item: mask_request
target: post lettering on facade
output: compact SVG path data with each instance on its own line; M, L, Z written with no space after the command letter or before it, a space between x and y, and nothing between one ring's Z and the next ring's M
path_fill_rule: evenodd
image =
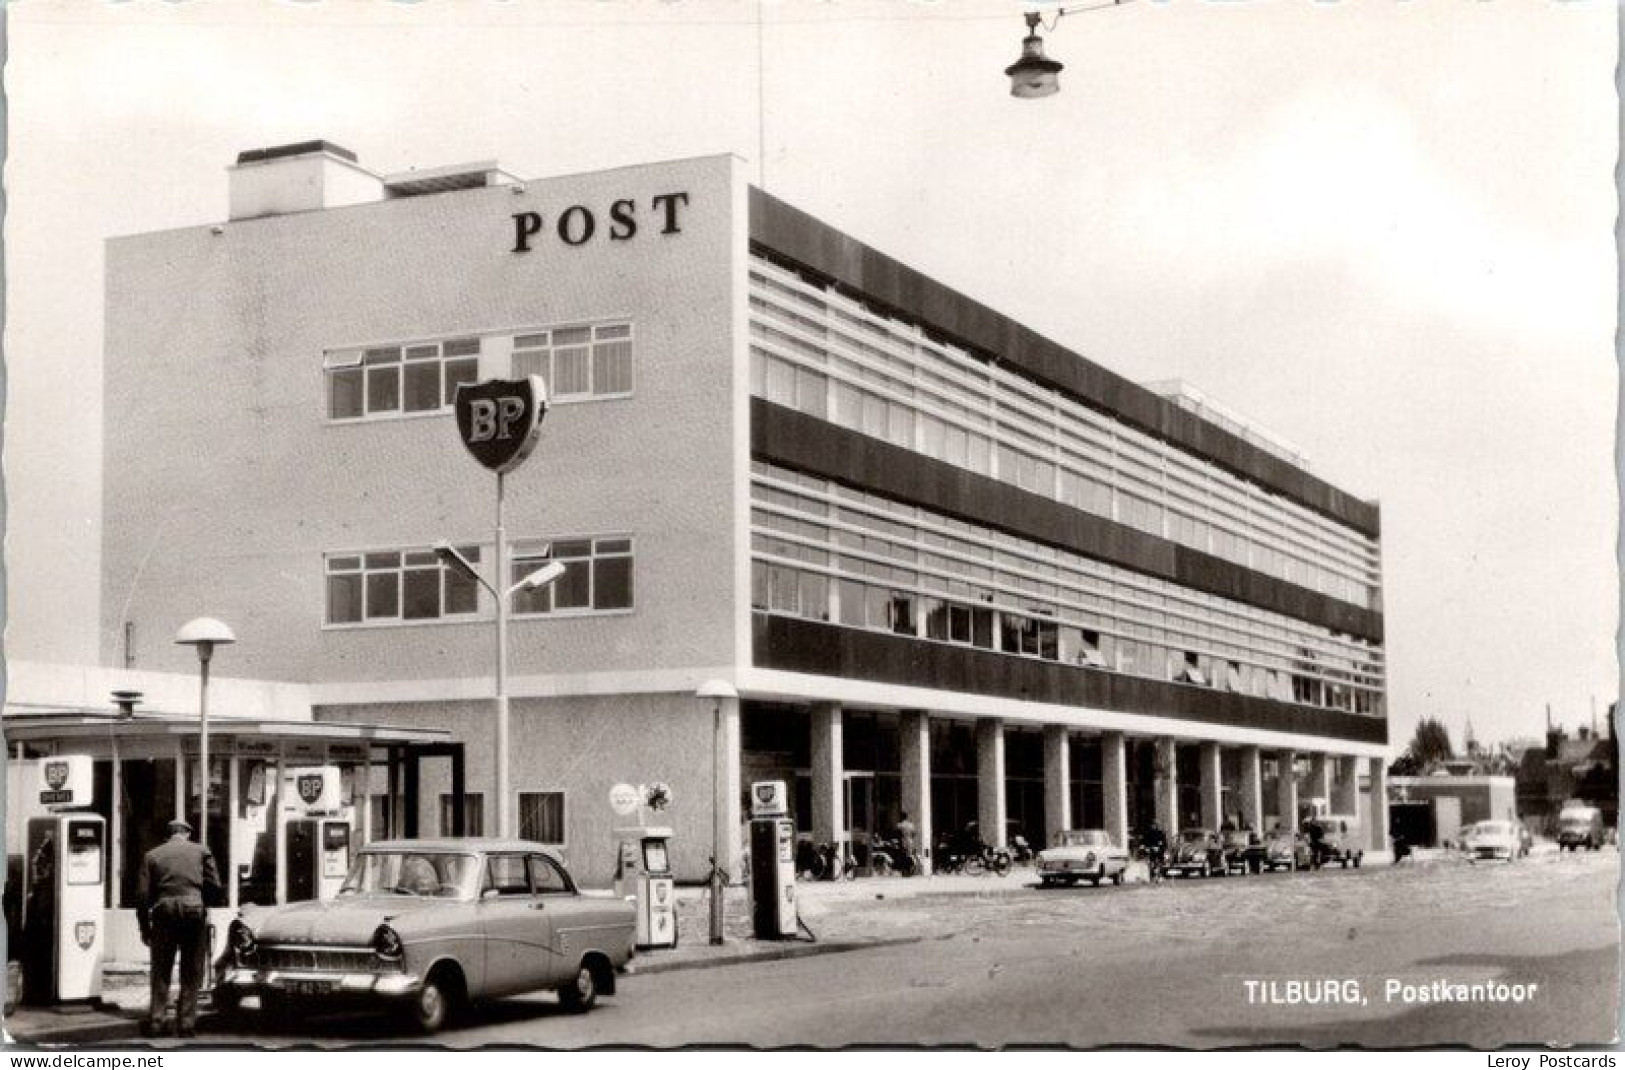
M600 233L599 216L589 205L569 205L550 219L544 212L530 210L513 213L514 242L511 252L526 253L532 250L533 244L550 231L566 246L581 246L591 241ZM682 224L680 210L689 204L689 195L685 190L655 195L649 199L648 209L660 234L681 234ZM623 198L612 202L607 210L608 226L602 230L612 242L632 240L639 231L638 204L635 199Z

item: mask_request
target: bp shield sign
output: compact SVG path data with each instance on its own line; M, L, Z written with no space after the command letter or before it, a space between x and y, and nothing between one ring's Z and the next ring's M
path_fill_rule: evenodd
M480 464L500 474L511 471L524 461L534 447L547 406L545 385L539 376L517 380L494 380L459 384L454 399L454 408L459 434L465 446Z

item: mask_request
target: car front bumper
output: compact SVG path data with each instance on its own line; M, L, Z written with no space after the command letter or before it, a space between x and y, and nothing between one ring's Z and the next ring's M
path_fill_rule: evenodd
M368 972L350 972L315 970L261 969L250 967L230 966L225 968L216 983L216 989L240 996L274 994L296 999L352 1001L372 999L390 1001L410 999L422 988L422 979L414 974L402 971Z

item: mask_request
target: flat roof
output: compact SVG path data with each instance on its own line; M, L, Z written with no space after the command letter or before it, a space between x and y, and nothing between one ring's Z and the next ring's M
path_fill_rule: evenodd
M199 725L197 718L137 714L129 719L108 713L67 712L58 714L7 715L0 722L8 742L105 737L112 734L128 739L198 735ZM310 741L371 743L379 746L446 743L454 741L449 730L369 724L220 717L209 719L210 735L218 737L253 737Z

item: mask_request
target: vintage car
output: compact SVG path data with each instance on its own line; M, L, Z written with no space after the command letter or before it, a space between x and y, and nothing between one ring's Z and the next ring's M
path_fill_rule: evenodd
M1263 866L1272 871L1278 869L1297 870L1310 868L1312 859L1309 844L1302 834L1278 827L1264 837L1263 852Z
M1244 874L1261 872L1265 851L1258 833L1245 829L1227 829L1221 831L1226 871Z
M244 997L257 996L263 1013L287 1016L299 1006L393 1008L406 1012L420 1029L432 1033L469 1002L551 987L567 1009L584 1011L615 990L616 975L633 953L635 913L632 903L608 894L598 897L581 893L556 855L543 845L519 840L456 839L380 841L363 848L335 899L268 908L245 908L229 926L226 948L216 968L215 1005L224 1012L239 1008Z
M1309 841L1316 866L1339 864L1345 869L1352 865L1358 869L1363 861L1362 826L1358 816L1326 814L1306 819L1301 829Z
M1108 879L1117 884L1122 884L1129 860L1128 849L1115 843L1109 832L1097 829L1063 831L1058 834L1056 845L1038 853L1037 868L1041 884L1046 887L1064 883L1070 885L1085 880L1096 886Z
M1468 828L1463 835L1463 848L1469 862L1500 859L1512 863L1522 854L1522 846L1514 821L1487 820L1478 822Z
M1561 851L1597 850L1606 842L1607 837L1600 809L1575 800L1569 800L1564 803L1558 817L1558 841Z
M1170 858L1166 871L1169 875L1198 876L1224 875L1227 871L1223 841L1219 832L1203 829L1185 829L1172 845Z

